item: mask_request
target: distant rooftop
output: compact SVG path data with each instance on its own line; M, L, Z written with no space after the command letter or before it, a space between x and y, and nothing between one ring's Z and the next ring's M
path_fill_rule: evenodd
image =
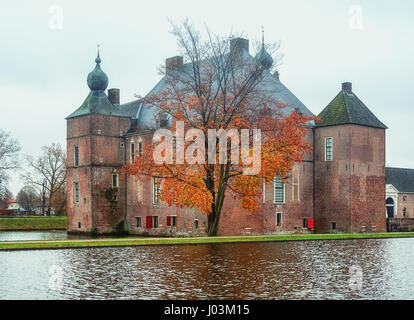
M414 169L385 167L386 184L392 184L399 192L404 193L409 193L414 192Z

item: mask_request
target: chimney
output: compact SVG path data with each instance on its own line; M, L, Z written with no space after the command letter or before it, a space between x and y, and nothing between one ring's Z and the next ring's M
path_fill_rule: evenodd
M342 90L349 93L352 93L352 83L350 82L344 82L346 83L342 83Z
M230 40L230 53L236 55L241 54L239 53L243 50L242 49L248 50L246 51L249 52L249 40L242 38L235 38Z
M108 98L112 105L119 105L120 103L120 89L114 88L110 88L112 89L108 89Z
M170 73L178 69L183 66L183 57L181 56L175 56L166 59L166 73Z

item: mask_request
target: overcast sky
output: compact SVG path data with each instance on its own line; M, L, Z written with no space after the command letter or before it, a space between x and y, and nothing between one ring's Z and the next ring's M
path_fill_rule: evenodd
M2 1L0 7L0 126L21 142L23 154L38 155L41 146L57 142L66 145L66 117L81 105L89 91L86 82L87 74L93 69L97 43L101 46L102 68L109 77L109 87L121 88L121 103L133 100L135 93L144 95L159 81L158 68L166 58L178 54L176 40L170 33L169 19L178 23L187 17L200 29L206 24L214 33L227 34L231 31L242 33L251 40L259 40L263 24L267 43L281 40L281 51L285 56L279 69L281 81L316 115L338 94L342 82L349 81L353 83L353 90L387 127L387 165L414 168L413 132L414 122L414 2L410 0L402 1L346 1L319 0L225 1L221 0L197 1L121 1L20 1ZM17 172L10 183L11 190L15 195L23 185ZM62 24L54 18L62 8Z

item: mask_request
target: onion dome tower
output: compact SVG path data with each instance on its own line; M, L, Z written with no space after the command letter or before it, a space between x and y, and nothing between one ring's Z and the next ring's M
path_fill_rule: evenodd
M273 62L273 59L271 55L266 51L264 43L264 30L262 26L262 47L260 51L256 56L256 60L266 69L268 69L272 66Z
M91 91L81 106L77 110L66 118L71 118L84 115L91 114L101 114L108 115L125 116L125 114L120 111L118 107L113 105L108 98L105 92L108 86L108 77L102 70L100 65L102 61L100 56L99 47L98 45L98 52L95 61L96 64L94 69L88 74L87 79L87 85Z
M108 86L108 78L106 74L102 71L100 66L101 60L99 53L99 47L98 50L98 54L96 60L95 58L96 65L93 71L89 73L87 79L87 83L91 91L105 91Z

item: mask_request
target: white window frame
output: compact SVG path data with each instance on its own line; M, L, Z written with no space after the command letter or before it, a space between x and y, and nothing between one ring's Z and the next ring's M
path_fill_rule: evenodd
M325 151L324 149L325 155L325 161L333 161L333 137L325 137ZM327 142L330 138L331 144L331 157L329 160L327 157Z
M273 180L273 187L274 195L274 199L273 199L275 204L284 204L286 200L286 188L285 184L281 178L275 177ZM282 181L283 191L283 201L281 202L276 201L276 179L280 179Z
M159 198L157 202L155 201L156 199L155 195L156 193L156 189L155 191L156 185L156 179L160 179L161 181L161 178L159 178L153 177L152 180L152 199L153 204L160 204L161 200ZM161 184L160 182L159 192L161 192Z
M136 216L137 228L142 228L142 216ZM138 223L138 219L139 221L139 226Z

